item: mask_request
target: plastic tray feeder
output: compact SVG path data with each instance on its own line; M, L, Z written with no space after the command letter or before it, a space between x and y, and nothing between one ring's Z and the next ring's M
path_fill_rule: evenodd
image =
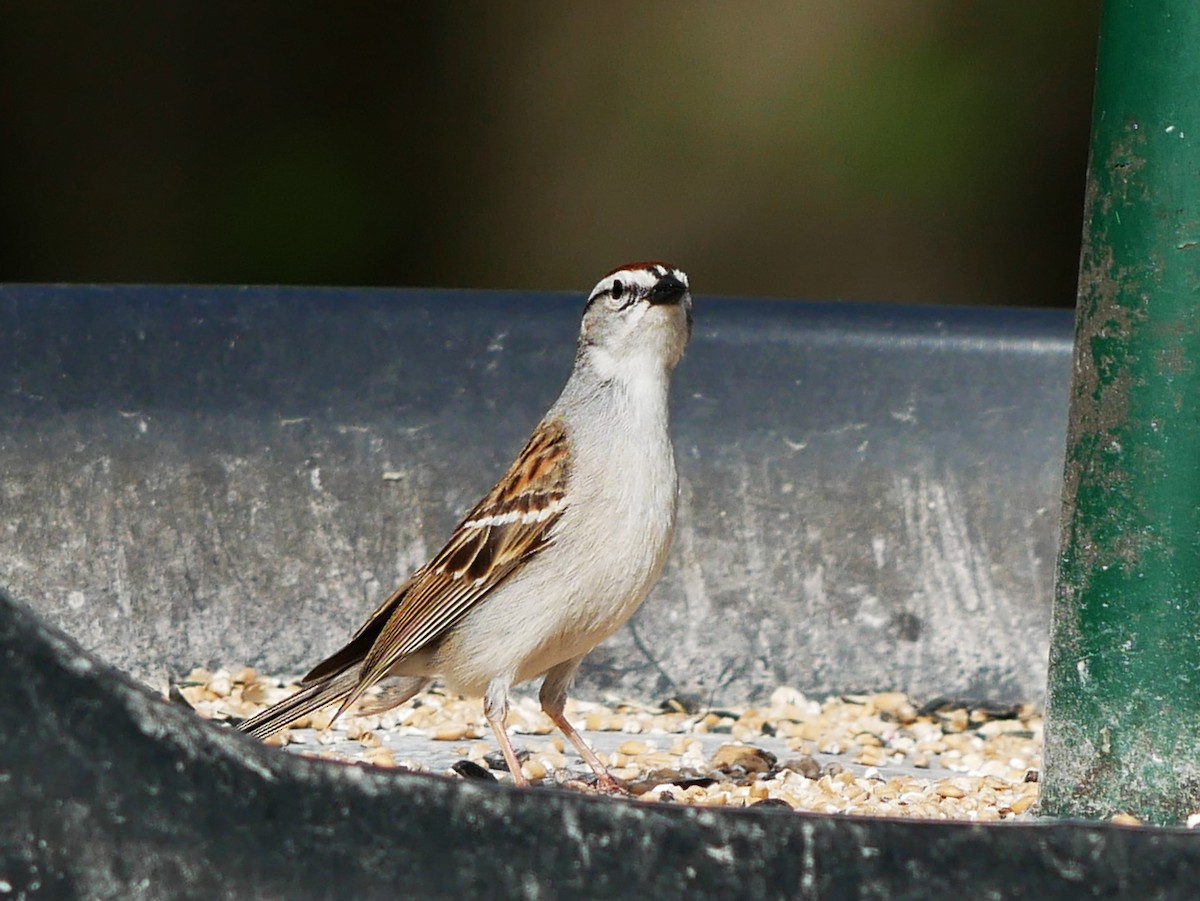
M1200 863L1200 846L1189 832L1056 822L991 826L637 804L550 790L530 791L307 760L257 744L163 702L126 673L156 685L196 664L240 660L274 672L296 671L329 649L487 486L557 391L571 363L578 297L323 290L8 287L0 290L2 573L0 608L0 890L23 896L142 897L646 897L948 897L997 893L1048 898L1175 885ZM674 386L674 428L683 484L680 529L666 576L633 624L593 654L578 693L609 689L652 700L686 687L747 702L784 683L814 694L876 688L1001 700L1040 700L1044 684L1070 353L1069 315L700 300L696 338Z

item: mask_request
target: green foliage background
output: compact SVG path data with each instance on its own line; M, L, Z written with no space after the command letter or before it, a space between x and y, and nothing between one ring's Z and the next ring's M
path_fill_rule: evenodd
M666 258L686 267L700 293L927 302L1070 305L1074 299L1098 10L1098 0L994 3L954 0L857 0L787 3L591 3L263 4L206 2L107 4L7 3L0 13L0 280L285 283L587 289L603 271L629 259Z

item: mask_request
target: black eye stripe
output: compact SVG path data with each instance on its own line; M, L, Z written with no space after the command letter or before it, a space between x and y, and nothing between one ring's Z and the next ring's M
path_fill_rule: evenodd
M592 294L585 305L585 310L591 308L594 302L607 297L611 309L623 310L653 296L655 289L662 280L670 276L682 283L687 290L687 277L680 271L666 264L649 262L618 268L609 273ZM646 285L646 275L652 281Z

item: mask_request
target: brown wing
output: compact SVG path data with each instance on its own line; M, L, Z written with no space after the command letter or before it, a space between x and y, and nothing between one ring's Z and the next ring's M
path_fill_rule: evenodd
M318 666L305 680L326 676L371 641L362 663L356 687L341 706L348 708L366 688L383 678L398 660L429 644L501 584L523 563L550 544L550 531L565 510L570 461L565 424L557 419L542 422L506 474L485 498L465 516L444 548L376 611L346 647Z

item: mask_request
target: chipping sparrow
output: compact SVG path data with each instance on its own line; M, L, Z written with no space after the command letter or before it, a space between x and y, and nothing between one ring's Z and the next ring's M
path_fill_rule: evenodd
M563 390L500 482L463 519L444 548L386 599L344 647L316 666L302 681L300 691L238 726L256 737L266 737L322 706L340 702L340 716L372 685L389 680L375 711L404 703L438 676L455 692L484 698L484 710L516 784L527 785L505 727L510 688L541 675L540 705L596 773L603 788L620 790L612 776L563 715L567 690L583 658L629 619L658 579L673 537L677 503L677 477L668 427L668 381L689 340L692 323L688 276L668 263L648 262L626 265L606 275L593 290L585 306L574 368Z

